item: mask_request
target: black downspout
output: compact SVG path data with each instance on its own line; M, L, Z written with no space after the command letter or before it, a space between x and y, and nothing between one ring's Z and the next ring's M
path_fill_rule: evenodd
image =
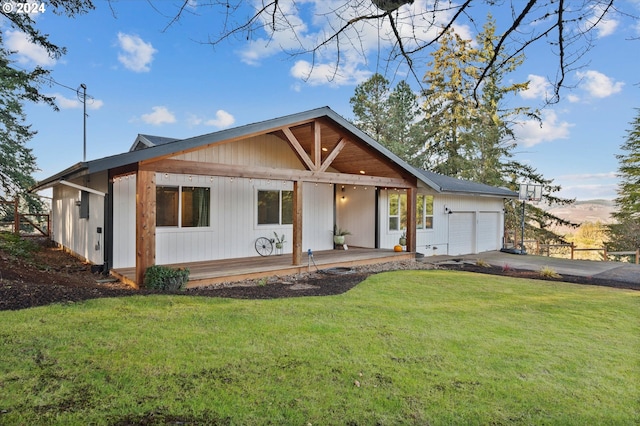
M333 226L331 231L333 236L333 234L334 230L337 224L337 184L334 184L333 187Z
M113 191L113 181L109 178L108 187L108 192L105 196L104 210L105 208L104 217L104 255L103 274L108 275L113 265L113 201L112 197Z
M375 243L375 248L378 249L380 248L380 225L379 216L380 218L379 209L379 203L380 191L378 187L375 187Z

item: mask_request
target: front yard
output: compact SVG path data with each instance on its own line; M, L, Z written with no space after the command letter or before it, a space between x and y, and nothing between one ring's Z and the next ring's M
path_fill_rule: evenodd
M401 271L374 275L348 292L337 296L266 300L235 300L219 298L156 295L107 298L0 313L0 424L359 424L636 424L640 422L640 368L640 292L449 271Z

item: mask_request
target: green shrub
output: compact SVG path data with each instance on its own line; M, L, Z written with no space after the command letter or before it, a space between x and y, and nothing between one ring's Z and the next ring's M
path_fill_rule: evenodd
M23 239L18 235L14 233L4 232L0 232L0 248L9 254L13 256L28 260L32 259L35 252L39 249L38 245L31 241L26 239Z
M144 277L144 285L146 288L166 291L175 291L184 289L189 278L189 268L173 268L161 265L154 265L146 269Z

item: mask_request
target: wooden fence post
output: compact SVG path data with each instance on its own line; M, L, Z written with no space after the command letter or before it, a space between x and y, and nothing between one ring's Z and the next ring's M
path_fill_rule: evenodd
M571 253L571 260L574 260L574 256L575 246L573 242L572 241L570 245Z
M640 264L640 248L637 248L636 251L636 259L635 263L638 264Z

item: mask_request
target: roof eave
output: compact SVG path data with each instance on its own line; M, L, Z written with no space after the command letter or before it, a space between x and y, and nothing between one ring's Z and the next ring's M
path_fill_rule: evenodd
M89 173L88 163L84 162L80 162L60 172L41 181L39 181L28 190L30 192L36 192L50 188L56 185L60 180L65 179L72 179L83 176Z
M462 191L451 190L443 189L442 192L444 194L458 195L475 196L481 197L504 198L518 198L518 194L514 192L505 193L499 192L490 192L488 191L484 192Z

